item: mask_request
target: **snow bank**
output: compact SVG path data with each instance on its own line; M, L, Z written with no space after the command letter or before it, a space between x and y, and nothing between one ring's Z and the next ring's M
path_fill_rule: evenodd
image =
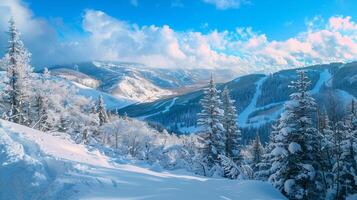
M153 199L157 200L194 199L216 200L221 199L266 199L286 199L269 184L258 181L238 181L194 176L182 171L169 172L164 170L159 172L151 170L146 166L137 166L129 164L118 164L113 162L114 158L110 158L95 150L90 151L85 146L73 143L69 138L62 134L53 134L40 132L23 126L0 120L0 199Z

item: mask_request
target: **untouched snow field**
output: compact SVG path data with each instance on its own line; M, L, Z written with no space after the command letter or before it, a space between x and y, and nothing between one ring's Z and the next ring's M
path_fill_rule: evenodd
M23 126L0 120L0 199L104 199L137 200L141 199L162 200L173 200L194 199L217 200L242 199L246 200L255 199L267 200L272 199L286 199L269 184L257 181L241 181L198 177L182 171L171 172L150 170L148 166L143 165L139 166L128 164L119 164L114 162L114 158L107 157L97 150L89 150L83 145L73 143L69 138L62 134L40 132Z

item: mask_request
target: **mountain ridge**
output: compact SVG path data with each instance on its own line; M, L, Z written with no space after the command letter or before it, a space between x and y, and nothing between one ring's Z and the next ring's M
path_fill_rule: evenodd
M296 70L302 69L307 71L307 74L311 81L310 92L316 99L321 109L328 106L328 95L335 97L342 97L341 108L345 109L352 98L357 98L357 62L345 63L334 63L322 65L316 65L303 68L284 70L269 74L253 74L241 76L229 82L216 85L221 90L227 86L231 91L231 96L236 102L235 104L239 113L237 121L242 129L254 129L254 131L247 131L250 135L256 132L261 127L268 126L275 121L282 111L284 103L289 99L289 95L294 91L288 87L289 83L296 79ZM201 109L198 101L202 98L203 93L202 89L197 91L158 100L153 102L130 105L119 110L119 114L128 114L128 116L139 118L164 127L180 134L188 134L197 131L197 114ZM173 98L175 101L172 105ZM166 109L169 105L170 109ZM263 139L267 139L266 135ZM263 129L270 129L266 127Z
M134 102L150 102L166 96L175 95L189 91L191 91L202 86L203 82L209 79L211 73L216 72L221 80L233 79L234 74L224 70L189 69L175 69L153 68L146 67L145 65L134 63L108 62L102 61L93 61L91 62L87 62L64 65L59 65L53 66L49 69L56 75L102 91L121 98L126 98L131 100ZM88 83L83 82L82 77L89 77Z

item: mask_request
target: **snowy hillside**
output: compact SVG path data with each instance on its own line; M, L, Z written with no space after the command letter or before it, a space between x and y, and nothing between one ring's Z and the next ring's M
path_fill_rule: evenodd
M180 90L185 90L195 88L199 86L208 79L211 73L214 72L221 81L231 80L237 73L233 73L228 70L217 70L215 71L203 69L165 69L149 68L143 65L135 63L107 62L94 61L92 62L81 63L69 65L62 65L51 68L51 71L55 72L56 75L72 80L84 85L88 86L92 85L96 88L117 97L129 99L138 102L150 102L169 95L180 92ZM90 85L86 84L83 78L84 75L89 78Z
M296 70L283 70L270 75L256 74L242 76L232 81L217 86L221 90L227 86L231 91L231 96L236 102L235 104L239 113L237 121L242 128L249 129L255 129L265 126L270 127L270 123L277 119L277 118L283 110L284 103L289 99L292 89L288 87L291 81L296 80ZM199 101L202 97L202 90L197 91L174 97L162 99L154 102L141 104L131 105L120 110L121 113L127 112L129 116L136 117L160 124L176 132L189 133L197 131L196 122L197 118L197 114L201 109ZM357 63L341 64L343 63L332 63L334 64L312 66L305 68L311 81L310 92L318 101L321 108L325 106L328 110L329 103L328 99L335 97L341 101L341 111L350 103L352 98L356 98L357 94L357 82L355 76L357 76ZM267 140L267 134L262 138ZM249 130L254 134L257 132Z
M114 96L109 94L86 86L76 82L69 81L68 83L69 85L74 86L77 91L77 94L86 97L95 101L97 100L100 95L102 95L104 99L105 103L107 109L118 109L132 104L136 102L135 100L129 99L125 97L120 97Z
M61 76L57 76L57 72L55 75L50 78L51 82L54 83L62 84L67 87L71 87L75 90L78 95L83 96L94 101L96 101L100 95L102 95L105 101L105 102L107 109L112 109L110 110L122 108L126 106L130 105L136 102L130 99L123 97L117 97L104 92L100 91L89 86L88 85L90 83L95 83L95 81L89 81L89 79L82 79L83 81L87 80L87 84L85 82L79 83L75 80L71 80L70 78ZM0 78L4 79L5 73L4 71L0 71ZM0 88L4 87L2 82L0 82Z
M149 199L162 200L202 199L222 200L233 199L258 199L273 200L285 199L277 190L267 183L256 181L242 181L201 177L190 175L184 172L155 171L144 165L138 166L122 162L116 163L114 158L109 157L94 149L90 150L83 145L72 142L66 135L57 133L44 133L23 126L0 120L0 161L3 165L0 165L0 199Z

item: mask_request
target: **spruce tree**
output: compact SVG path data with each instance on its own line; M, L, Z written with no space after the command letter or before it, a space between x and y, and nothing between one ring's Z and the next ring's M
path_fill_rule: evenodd
M222 121L223 126L225 130L225 136L226 140L225 145L225 153L226 157L230 158L236 163L240 161L241 159L240 151L241 149L241 133L238 127L237 120L237 114L236 109L234 105L234 100L231 99L228 88L227 87L223 89L222 96L222 106L224 113L224 115Z
M281 114L279 132L277 138L280 144L276 146L274 150L276 158L272 166L274 172L269 179L279 189L290 199L305 199L310 198L317 199L321 197L321 193L318 193L321 188L320 176L320 159L318 154L319 150L318 143L320 139L317 130L313 127L312 120L312 116L314 112L316 103L313 98L309 95L308 90L310 83L304 71L298 71L298 81L293 81L291 87L297 91L290 95L291 100L285 104L285 111Z
M198 115L198 124L202 130L200 136L199 140L201 144L201 158L205 168L204 173L207 175L213 175L211 174L207 174L208 170L210 170L215 166L221 166L220 162L219 155L225 155L225 141L224 128L222 124L223 114L223 110L221 110L221 101L219 97L219 92L216 88L215 84L212 76L208 88L204 92L204 96L200 103L202 107L202 111Z
M98 109L99 125L101 126L106 123L108 122L108 116L106 111L105 106L104 100L102 95L100 95L98 99L98 104L97 109Z
M342 120L337 123L336 128L336 134L335 157L336 161L333 170L335 177L335 197L339 199L346 198L348 195L357 193L357 185L355 180L357 179L357 173L356 152L357 148L356 127L356 116L353 103L351 108L352 108L348 115Z
M48 122L49 118L49 97L51 94L51 90L48 85L50 76L50 73L47 68L45 68L41 77L41 79L38 88L36 88L35 103L33 108L35 112L33 117L35 120L33 127L37 128L37 129L42 131L46 131L50 129L51 124L52 123Z
M318 120L317 122L318 126L318 130L321 135L321 140L319 144L321 160L321 166L322 180L324 192L326 192L333 184L334 176L332 170L334 163L334 155L333 151L334 145L333 140L334 142L333 133L334 133L331 126L331 123L325 109L321 112L318 112Z
M251 162L251 164L253 171L257 171L259 163L261 163L263 156L263 147L260 140L259 134L257 134L255 138L252 142L250 149L252 157Z
M268 180L269 176L274 172L271 171L274 158L273 151L277 145L277 142L276 137L279 132L279 121L272 125L272 130L269 136L269 141L268 143L264 149L264 153L262 156L261 163L260 161L257 165L257 170L254 175L256 179L263 180Z
M22 124L28 123L27 122L25 107L29 106L28 94L29 88L27 88L30 81L30 77L32 72L32 69L29 63L30 61L30 54L25 48L23 43L20 38L20 34L16 27L14 20L10 18L9 25L9 29L8 33L10 38L9 39L7 53L5 56L5 64L7 72L6 76L5 85L6 83L5 89L4 102L8 104L8 110L5 116L11 121Z

